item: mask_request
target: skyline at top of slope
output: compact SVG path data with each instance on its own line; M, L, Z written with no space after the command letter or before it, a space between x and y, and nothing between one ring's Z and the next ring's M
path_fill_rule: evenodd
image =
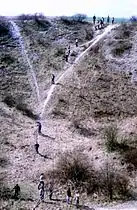
M46 16L50 16L73 15L77 13L83 13L89 16L93 16L94 14L97 16L106 16L109 14L110 16L121 17L130 17L137 14L137 1L135 0L120 0L122 1L116 0L115 1L109 0L103 0L105 1L100 0L96 1L90 0L64 0L57 0L59 1L53 0L42 0L36 1L32 0L26 1L28 0L4 0L6 1L2 1L0 9L0 15L11 16L15 16L21 14L31 14L36 13L36 12L45 14Z

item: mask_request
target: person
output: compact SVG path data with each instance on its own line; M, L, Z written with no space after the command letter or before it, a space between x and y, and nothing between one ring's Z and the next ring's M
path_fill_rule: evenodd
M70 44L68 47L68 53L70 56Z
M40 181L43 181L44 177L44 174L42 172L40 175Z
M54 84L55 84L55 75L53 73L52 76L51 83Z
M77 38L75 42L76 46L77 48L78 46L78 40Z
M109 25L110 19L109 14L107 18L107 22Z
M96 20L96 16L94 14L93 19L93 24L95 25Z
M79 206L79 196L80 196L78 191L76 191L75 198L74 197L76 208L80 207Z
M105 20L103 16L102 18L103 23L104 25L104 20Z
M53 192L53 183L50 183L49 190L49 199L52 200Z
M112 24L114 24L114 16L112 19Z
M70 186L67 191L67 198L66 198L68 205L71 201L71 193Z
M38 134L41 134L42 125L41 122L37 122L38 130Z
M66 51L65 55L65 59L67 63L68 61L69 54L68 51Z
M37 154L39 153L38 148L39 150L39 144L37 142L34 146Z
M44 182L45 181L41 180L38 185L39 194L40 198L40 202L41 200L43 203L44 199L44 192L45 194L44 189Z
M20 186L17 184L16 184L13 189L14 191L14 198L17 199L19 198L20 190Z

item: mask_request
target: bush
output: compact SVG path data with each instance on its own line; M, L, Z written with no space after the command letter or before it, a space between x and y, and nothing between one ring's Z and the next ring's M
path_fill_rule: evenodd
M108 151L111 152L115 151L117 148L118 140L117 142L118 136L118 130L116 126L115 125L111 125L107 127L104 129L104 130L105 145L106 145Z
M14 107L16 103L12 96L6 96L3 101L5 103L10 107Z
M130 19L131 22L133 23L137 23L137 16L132 16Z
M123 198L129 195L129 182L128 178L127 178L121 174L116 171L111 165L106 164L105 168L98 174L99 177L97 178L98 182L97 188L96 190L106 196L111 200L113 200L113 198Z
M85 19L86 21L87 16L84 14L75 14L77 15L69 16L62 16L61 15L60 20L66 24L70 25L72 24L79 23L77 22L82 23L84 22Z
M65 54L65 50L64 49L60 47L61 48L57 48L55 52L55 56L58 56L56 57L61 56Z
M86 21L87 15L83 14L75 14L77 15L73 15L71 18L73 21L78 22L83 22L85 19Z
M36 115L31 111L33 110L28 109L26 104L17 104L16 107L16 109L20 111L25 115L32 119L37 120L38 120L39 116L38 118L38 115Z
M0 37L8 35L9 37L10 34L9 23L7 19L5 18L6 17L0 16Z
M82 125L81 125L79 121L75 120L73 123L74 128L77 129L78 133L81 135L86 136L84 137L89 137L96 134L95 133L94 131L93 131L89 128L87 128Z
M137 168L137 149L135 148L131 148L133 149L130 149L123 154L125 162L133 165L136 170Z
M53 170L54 175L54 177L56 173L56 178L59 179L62 184L68 183L70 180L76 187L79 186L83 186L91 179L93 170L89 163L87 156L82 153L75 151L71 152L67 152L61 155L58 160L57 164L57 168L54 172Z
M116 47L112 50L112 54L115 56L121 56L124 52L128 50L129 51L132 47L132 43L128 41L123 40L123 41L118 42Z

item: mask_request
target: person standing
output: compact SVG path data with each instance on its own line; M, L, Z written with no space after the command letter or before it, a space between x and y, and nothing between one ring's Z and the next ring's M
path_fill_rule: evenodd
M50 183L49 186L49 199L52 200L53 192L53 183Z
M67 50L69 55L70 55L70 45L69 45Z
M78 39L75 40L76 47L78 47Z
M95 26L96 20L96 16L94 14L93 19L93 23Z
M70 186L67 191L67 195L66 200L69 205L71 201L71 193Z
M67 50L65 53L65 59L67 63L68 61L69 54Z
M55 84L55 75L53 73L52 76L51 83L54 84Z
M112 19L112 24L114 24L114 16Z
M104 25L104 20L105 20L103 16L102 18L103 23Z
M75 198L74 197L76 208L80 207L79 206L79 198L80 196L78 191L76 191Z
M109 25L110 19L109 14L107 18L107 22Z
M45 181L41 180L38 185L39 194L40 198L40 201L43 202L44 200L44 192L45 194L44 189L44 182Z

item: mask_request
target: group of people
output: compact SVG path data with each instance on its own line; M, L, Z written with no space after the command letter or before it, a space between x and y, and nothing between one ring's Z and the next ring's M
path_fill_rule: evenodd
M34 210L39 206L41 202L44 202L45 194L45 192L47 192L50 200L54 200L53 199L52 197L54 192L55 192L54 190L54 186L52 182L51 182L46 186L44 182L44 176L42 173L40 176L40 180L38 184L39 195L39 199L36 205L33 209ZM74 198L72 195L71 189L69 186L66 192L66 203L68 204L72 204L72 200L76 201L75 202L76 207L78 208L79 206L79 199L80 195L78 190L75 191Z
M96 16L94 14L93 19L93 23L95 26L95 30L102 29L104 26L105 22L105 18L103 17L97 20ZM110 22L110 16L108 15L106 22L108 25ZM111 21L113 25L115 20L113 16Z

